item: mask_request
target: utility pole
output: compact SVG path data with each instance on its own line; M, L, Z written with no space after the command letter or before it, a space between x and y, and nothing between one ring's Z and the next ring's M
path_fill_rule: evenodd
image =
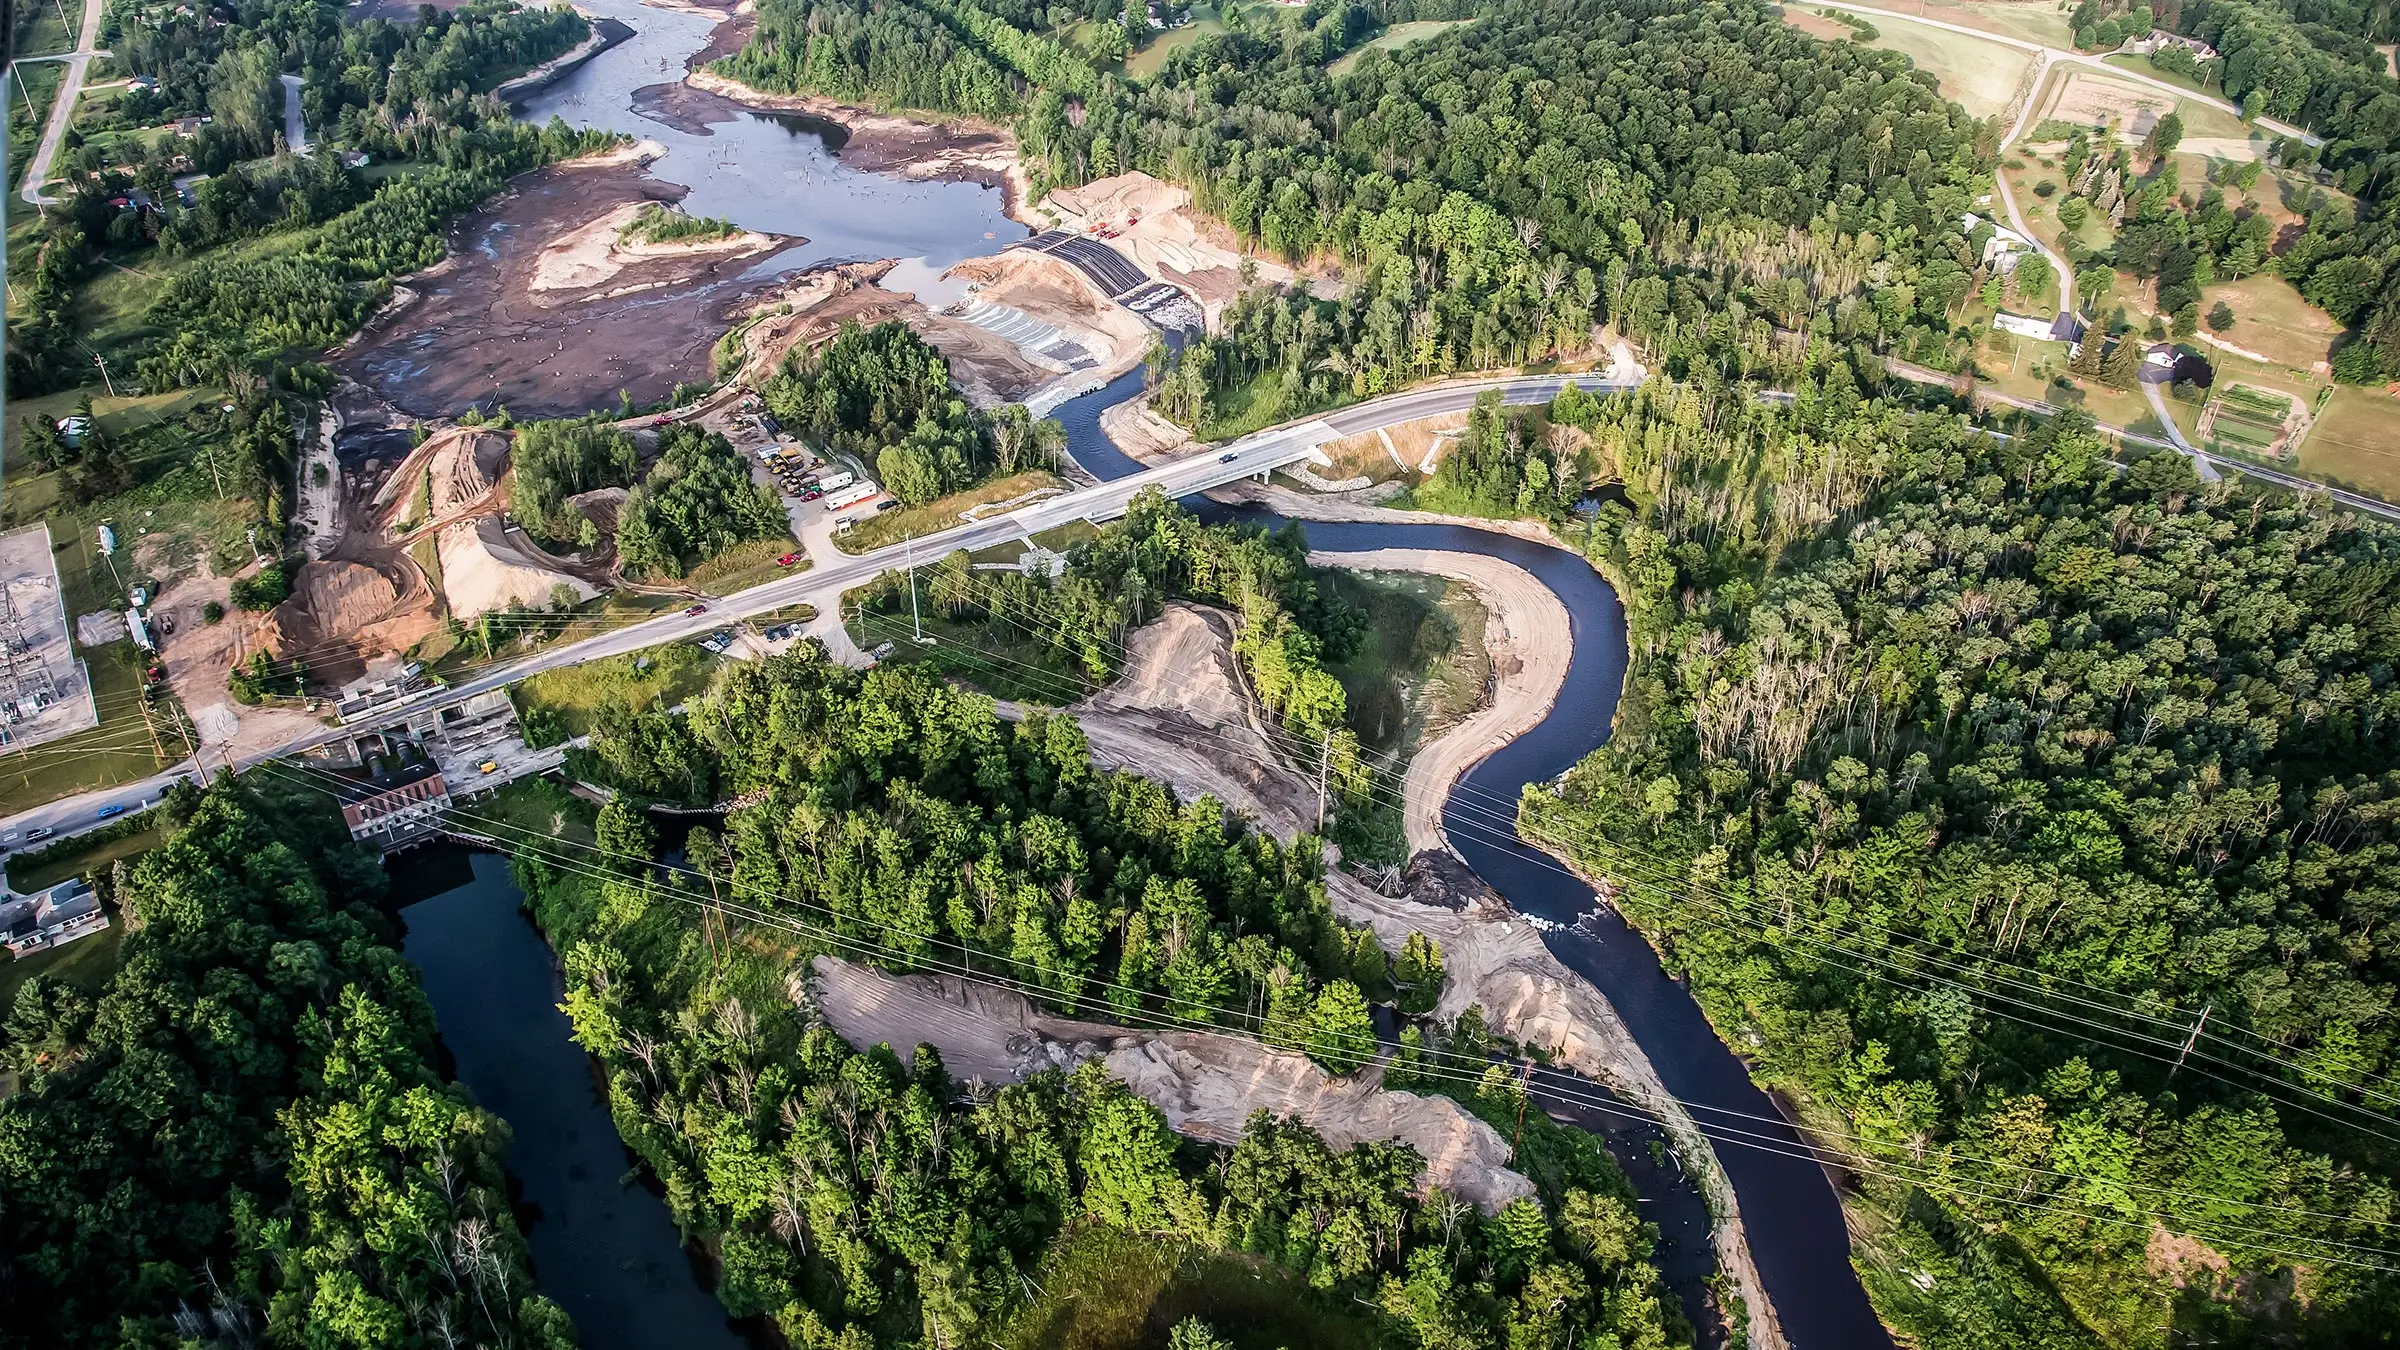
M904 555L908 570L912 615L912 626L917 644L922 645L924 641L919 610L913 560L913 537L904 541Z
M1321 754L1319 788L1319 804L1316 831L1321 837L1326 825L1329 779L1331 734L1328 730L1321 739Z
M2206 1004L2192 1031L2180 1051L2177 1058L2168 1075L2167 1082L2171 1083L2173 1078L2180 1070L2189 1054L2196 1046L2213 1011L2213 1000Z
M113 387L113 381L109 376L107 366L104 358L95 353L95 362L103 376L104 384L111 398L116 398Z

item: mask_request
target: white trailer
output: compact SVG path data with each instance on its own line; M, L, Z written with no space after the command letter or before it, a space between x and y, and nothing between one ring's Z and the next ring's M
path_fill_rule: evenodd
M824 498L825 508L830 512L837 512L880 495L881 490L872 480L865 480L840 490Z
M820 492L829 495L849 487L857 481L853 474L845 470L822 476L815 485Z

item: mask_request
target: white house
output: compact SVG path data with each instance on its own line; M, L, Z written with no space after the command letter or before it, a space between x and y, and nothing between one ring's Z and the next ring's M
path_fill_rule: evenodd
M107 915L89 884L77 878L27 896L13 896L0 903L0 942L16 957L68 943L109 927Z

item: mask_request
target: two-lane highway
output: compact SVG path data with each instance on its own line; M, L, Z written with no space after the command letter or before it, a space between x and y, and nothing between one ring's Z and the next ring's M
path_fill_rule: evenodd
M1571 378L1544 376L1465 382L1404 392L1256 434L1123 477L861 555L818 559L818 565L712 603L700 614L675 611L529 655L457 683L431 701L434 707L515 683L536 673L699 636L733 622L805 603L829 611L843 594L890 570L931 562L955 550L978 550L1079 520L1102 521L1120 516L1134 497L1153 488L1178 499L1311 457L1320 445L1355 434L1471 407L1482 392L1497 389L1509 404L1545 403ZM154 801L178 778L227 767L220 751L125 785L71 797L0 820L0 838L21 846L28 831L47 828L55 839L105 824L99 813L138 809ZM238 770L367 731L399 724L428 704L423 701L300 738L231 763ZM1596 392L1612 392L1632 386L1587 379L1577 382Z

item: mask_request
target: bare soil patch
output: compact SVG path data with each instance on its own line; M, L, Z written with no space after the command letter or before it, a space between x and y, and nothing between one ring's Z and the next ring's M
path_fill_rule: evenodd
M462 219L449 233L449 258L406 283L419 298L376 321L333 364L411 416L432 416L503 404L519 417L572 415L614 402L620 389L641 403L664 398L678 382L709 379L713 343L777 278L749 275L765 263L756 254L686 251L622 258L622 265L571 278L554 266L549 289L535 289L545 256L620 211L680 200L680 189L645 178L637 160L623 156L553 166L521 177L499 198Z
M832 957L817 957L809 994L835 1030L854 1046L934 1044L953 1076L990 1083L1015 1082L1043 1070L1099 1058L1138 1095L1160 1108L1177 1132L1217 1144L1236 1143L1252 1111L1303 1120L1338 1152L1365 1141L1409 1143L1426 1160L1419 1187L1436 1187L1474 1203L1487 1215L1534 1191L1529 1179L1507 1168L1511 1147L1495 1130L1449 1099L1383 1089L1378 1068L1343 1078L1330 1076L1303 1055L1273 1049L1235 1034L1141 1031L1043 1013L1019 994L950 977L893 975Z
M986 408L1018 399L1053 377L1053 372L1033 363L1013 344L998 335L926 308L908 294L886 290L875 284L893 265L887 262L841 264L814 270L794 279L761 308L788 307L788 312L767 314L745 332L745 378L764 379L789 353L829 343L845 322L871 325L893 319L906 323L950 360L954 383L970 402Z
M1165 781L1187 802L1207 793L1278 839L1288 840L1316 821L1314 786L1280 763L1254 717L1231 656L1231 618L1218 611L1178 602L1168 606L1159 619L1133 632L1127 644L1127 665L1112 685L1070 710L1084 730L1096 761Z
M443 526L437 542L445 597L452 612L462 619L518 605L548 607L557 588L563 585L581 602L597 596L601 589L575 572L567 560L556 558L539 549L521 530L508 530L500 517L488 515Z

